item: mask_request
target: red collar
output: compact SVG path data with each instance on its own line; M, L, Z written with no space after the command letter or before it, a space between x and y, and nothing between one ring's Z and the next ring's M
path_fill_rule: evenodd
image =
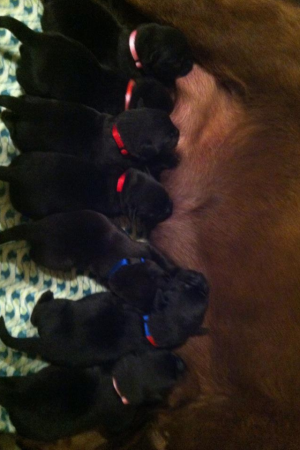
M116 191L120 193L121 192L122 192L124 185L126 176L126 172L124 172L118 179L117 184Z
M156 347L158 346L150 332L148 323L149 319L149 315L145 315L143 316L144 326L145 336L147 340L148 340L150 344Z
M112 130L112 135L120 151L120 152L123 156L127 156L129 153L126 149L116 125L117 124L114 124Z
M113 376L112 380L113 386L116 392L120 398L123 404L128 405L126 404L130 404L129 403L128 399L121 394L117 385L116 379Z
M135 87L136 83L133 79L130 79L128 83L125 98L125 111L129 109L130 108L130 104L132 95L133 88Z
M132 56L135 62L136 67L139 69L143 68L142 67L142 65L141 61L140 61L136 50L135 43L137 32L137 30L135 30L130 34L129 41L129 48Z

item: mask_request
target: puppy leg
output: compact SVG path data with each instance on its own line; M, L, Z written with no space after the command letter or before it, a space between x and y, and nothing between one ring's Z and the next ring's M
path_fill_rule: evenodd
M36 79L32 74L33 70L30 62L28 62L26 58L22 56L22 59L19 66L16 71L16 76L17 80L25 92L33 96L47 96L49 89L47 83L43 83L40 79Z
M4 344L9 347L19 351L27 353L29 355L35 356L40 353L41 347L41 338L16 338L11 336L7 331L3 317L0 317L0 337Z

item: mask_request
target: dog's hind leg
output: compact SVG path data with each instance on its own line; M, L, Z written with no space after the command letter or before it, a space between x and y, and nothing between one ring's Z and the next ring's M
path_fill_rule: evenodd
M32 73L32 69L30 60L21 58L22 64L20 64L16 71L16 77L18 82L26 93L34 96L47 96L49 89L48 83L43 83L40 79L38 80L34 79L30 74ZM36 87L37 85L38 83L38 87Z

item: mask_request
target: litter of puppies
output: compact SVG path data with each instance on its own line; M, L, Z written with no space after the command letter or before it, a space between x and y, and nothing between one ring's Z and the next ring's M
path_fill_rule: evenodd
M68 34L69 16L61 23L55 19L55 1L53 1L54 13L50 21L46 7L43 24L48 31L39 34L12 17L0 17L0 27L9 29L21 42L16 78L26 94L19 98L0 96L0 105L6 107L1 116L21 154L14 159L9 167L0 167L0 179L10 184L10 198L15 209L34 220L0 232L0 245L13 240L27 240L31 247L31 257L37 264L54 270L87 269L110 290L106 293L96 294L72 302L67 299L54 299L51 290L43 294L33 310L31 321L38 329L39 337L18 339L9 334L2 317L0 321L0 337L6 345L33 355L37 354L52 365L32 376L0 378L0 404L6 407L19 436L48 442L102 425L111 433L118 433L130 427L140 406L161 402L186 369L183 360L171 352L192 336L203 333L202 325L208 304L209 287L203 275L177 266L148 243L134 241L107 218L122 215L141 219L149 230L172 215L172 201L159 181L161 171L177 167L178 159L175 150L180 134L169 118L173 103L172 94L176 77L186 75L192 68L191 55L184 37L178 30L154 24L146 24L130 31L118 26L111 14L111 50L106 54L98 53L99 37L95 37L94 45L86 46L88 30L81 25L77 36ZM84 124L79 133L76 123ZM104 20L108 12L102 11ZM97 13L101 17L101 5Z

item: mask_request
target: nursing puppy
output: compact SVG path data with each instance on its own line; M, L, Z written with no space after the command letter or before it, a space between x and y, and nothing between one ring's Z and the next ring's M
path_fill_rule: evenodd
M0 233L0 244L15 240L27 240L31 246L30 256L35 263L56 271L66 271L75 267L81 271L88 270L94 274L98 282L103 283L111 279L110 288L118 293L123 298L138 302L138 298L145 299L147 305L148 299L153 300L157 288L163 288L166 275L174 275L179 269L149 244L135 241L114 225L104 215L91 211L76 211L52 215L38 221L15 226ZM141 262L141 258L155 262L159 267L148 262L137 264ZM134 277L141 281L136 283L133 290L131 281ZM123 290L118 286L124 284ZM125 257L125 263L120 264ZM128 288L128 295L124 294Z
M23 152L52 152L63 153L87 159L98 165L116 165L125 170L130 167L142 167L146 162L150 170L159 175L162 170L176 166L177 158L174 152L179 136L178 130L172 123L167 113L157 109L142 108L126 111L115 117L107 114L102 114L93 109L80 104L27 96L18 98L6 96L0 96L0 105L9 109L2 112L1 117L8 129L15 146Z
M122 215L127 215L131 218L138 217L145 221L147 226L153 226L159 222L167 219L172 213L172 203L168 195L160 183L150 176L135 169L129 169L122 175L122 168L108 166L96 167L93 163L73 156L53 153L34 152L21 154L15 158L9 167L0 166L0 179L9 182L10 199L15 209L29 217L40 218L54 213L88 209L100 212L111 217Z
M144 24L137 27L137 33L135 38L131 37L134 43L129 43L131 32L126 26L122 26L114 15L112 10L108 5L104 6L93 0L45 0L44 5L44 10L42 18L42 26L45 31L56 31L81 42L94 53L98 60L113 67L118 67L125 73L131 76L136 76L140 70L146 75L153 76L163 82L169 84L173 82L177 77L185 76L192 68L192 55L184 35L177 29L152 23ZM130 44L135 49L130 51ZM135 51L137 56L132 57ZM70 14L70 8L72 8L72 14Z
M27 94L61 100L78 102L96 109L101 112L105 112L115 115L123 111L126 106L125 97L130 77L121 74L120 71L112 70L100 65L95 56L83 45L58 33L41 33L33 31L24 24L11 17L0 16L0 28L9 29L23 44L20 48L20 57L16 74L18 81ZM162 84L155 80L147 80L137 79L130 100L130 107L133 108L137 106L140 99L142 99L144 106L162 109L168 112L172 111L172 100Z
M3 318L0 319L0 337L6 345L20 351L24 351L30 355L40 355L43 359L56 365L89 367L100 364L106 361L115 361L125 354L135 351L145 351L153 346L160 348L174 348L180 346L191 336L203 334L201 327L208 304L208 291L207 284L202 274L191 271L183 271L178 279L172 280L170 286L166 286L165 291L159 290L151 305L148 305L149 315L145 315L136 309L129 306L130 301L124 302L117 296L109 292L90 295L74 302L64 299L55 300L51 291L44 293L33 310L31 318L32 324L38 328L39 337L25 338L14 338L7 332ZM134 278L131 282L131 290L135 289Z
M128 428L132 423L139 410L138 406L144 404L154 404L162 400L185 371L185 365L181 358L166 351L159 350L138 354L129 354L119 360L111 367L92 367L87 369L48 367L43 369L37 373L22 377L0 377L0 402L8 411L12 422L21 437L49 442L100 426L104 427L106 432L116 434Z

